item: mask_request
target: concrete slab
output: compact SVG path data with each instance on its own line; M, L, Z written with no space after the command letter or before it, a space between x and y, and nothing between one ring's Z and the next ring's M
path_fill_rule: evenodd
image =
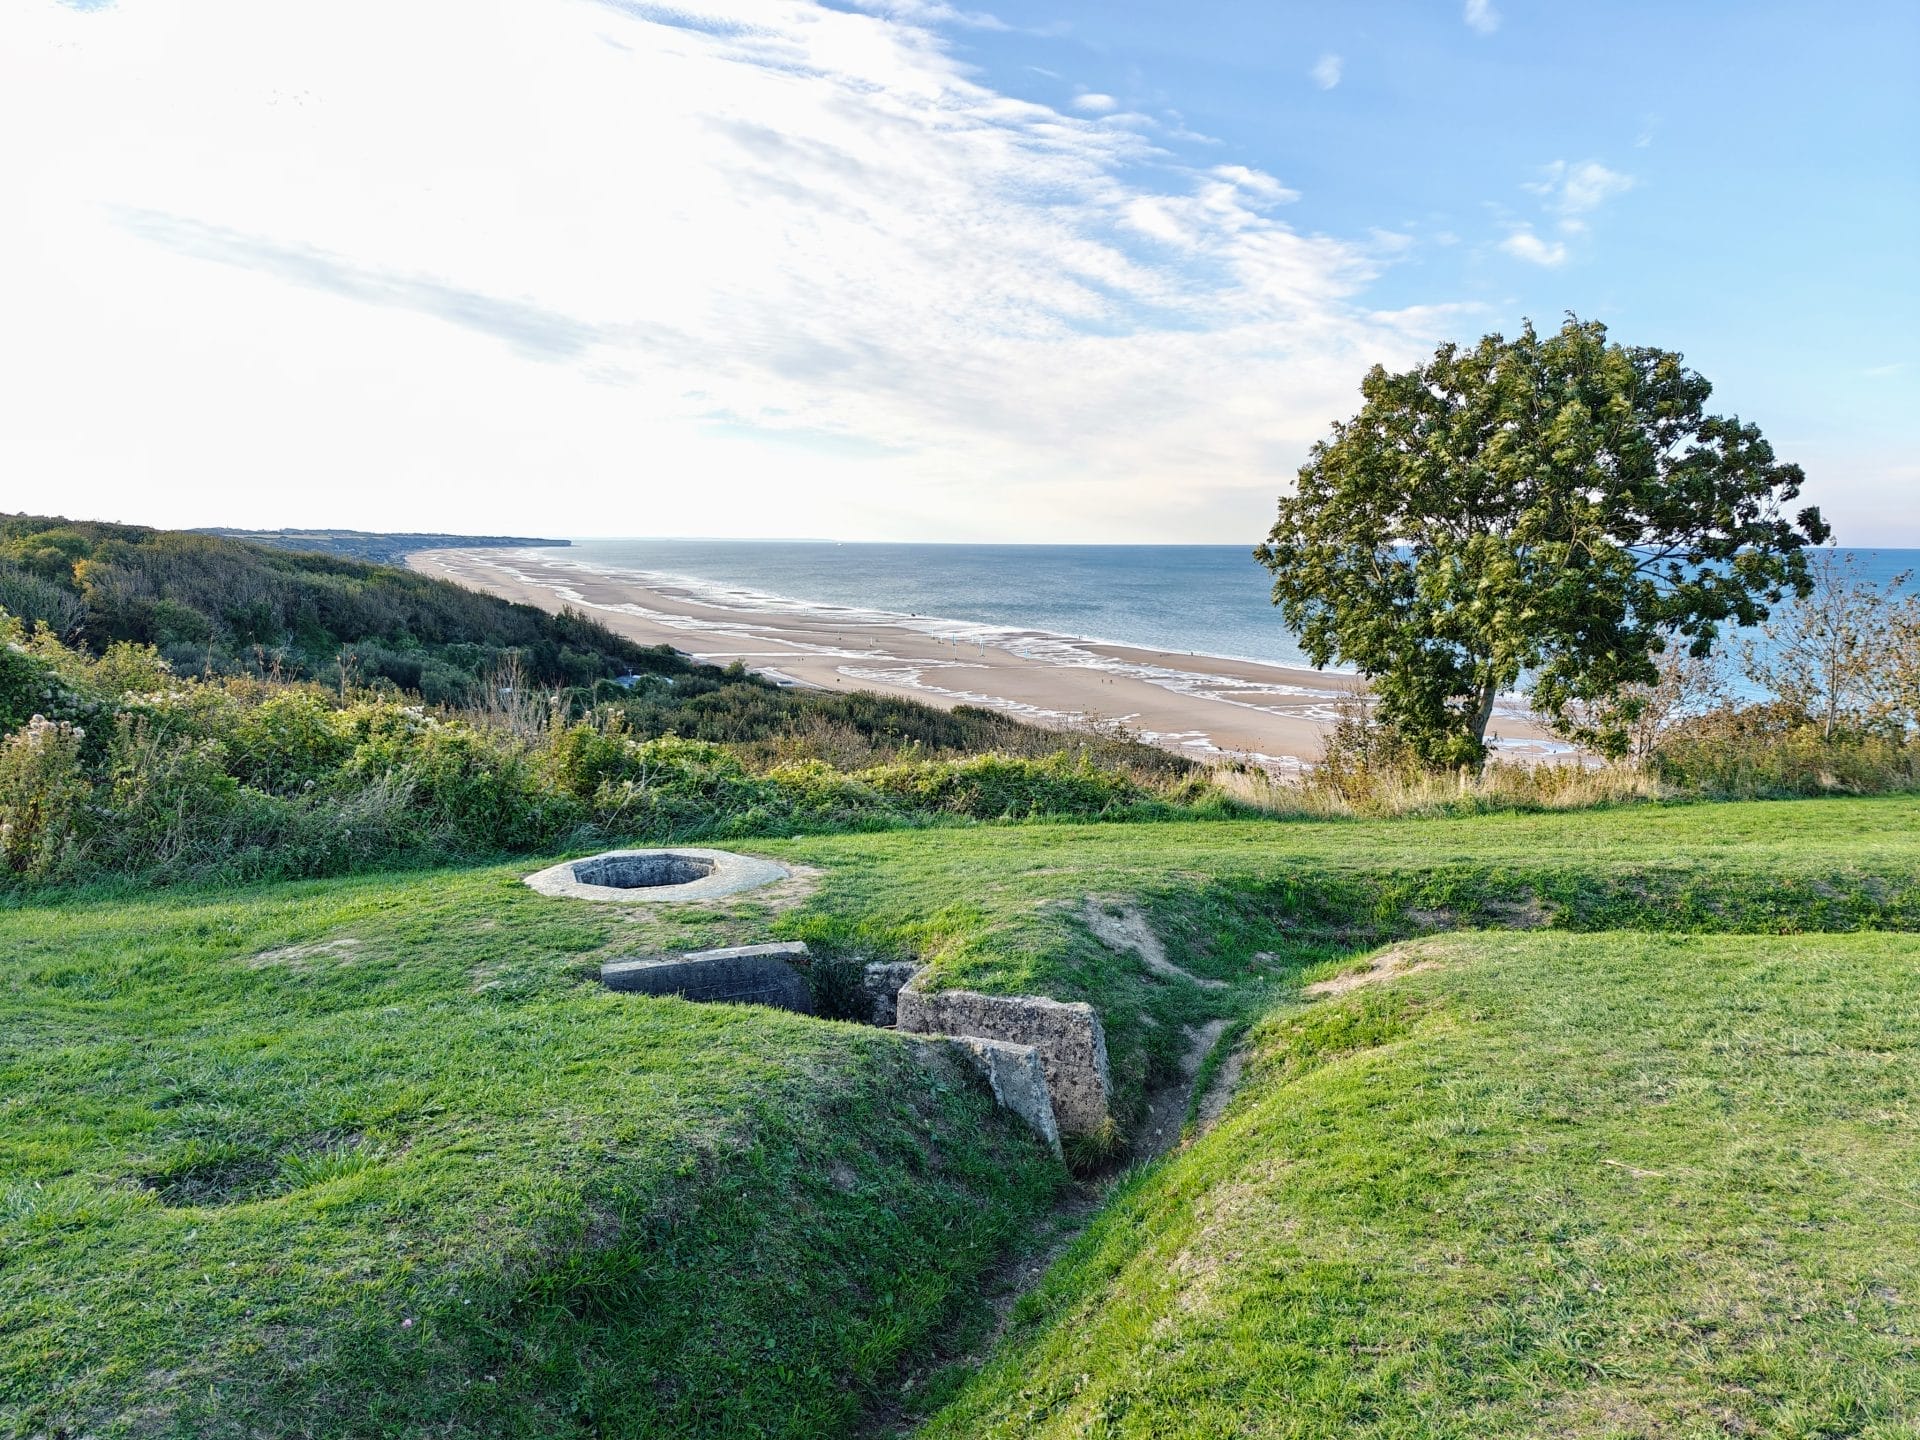
M764 886L790 877L788 869L770 860L700 847L674 847L658 849L616 850L561 863L525 877L524 883L539 893L553 897L630 904L649 904L709 901Z
M804 976L788 961L806 956L804 943L746 946L673 957L644 957L608 962L601 967L601 981L608 989L659 996L676 995L696 1002L761 1004L804 1014L813 1013L812 992Z

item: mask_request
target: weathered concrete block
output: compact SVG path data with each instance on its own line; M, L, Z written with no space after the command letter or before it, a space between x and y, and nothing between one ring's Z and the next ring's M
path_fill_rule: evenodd
M1019 1116L1058 1157L1063 1153L1045 1068L1035 1047L976 1037L954 1036L925 1036L911 1041L926 1054L945 1053L985 1080L997 1104Z
M601 967L601 982L609 989L655 995L677 995L697 1002L763 1004L804 1014L813 1013L812 994L806 980L788 960L808 954L803 942L784 942L696 952L679 957L646 957L609 962Z
M897 1017L897 998L900 991L923 967L912 961L872 962L865 966L862 985L870 1008L870 1023L883 1027L895 1026Z
M1098 1129L1109 1118L1111 1085L1103 1028L1092 1006L1079 1002L1061 1002L1039 997L998 997L967 991L923 992L911 981L898 993L897 1026L901 1031L1000 1040L1034 1047L1044 1068L1059 1131L1085 1134Z

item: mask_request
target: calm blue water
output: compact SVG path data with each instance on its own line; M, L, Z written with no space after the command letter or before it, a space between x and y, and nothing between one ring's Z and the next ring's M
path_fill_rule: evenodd
M583 565L645 572L795 600L964 621L986 627L1044 631L1161 650L1184 651L1294 665L1308 664L1269 599L1270 577L1243 546L1086 546L886 544L619 539L583 539L555 555ZM1882 583L1904 569L1920 570L1920 550L1858 550L1861 577Z

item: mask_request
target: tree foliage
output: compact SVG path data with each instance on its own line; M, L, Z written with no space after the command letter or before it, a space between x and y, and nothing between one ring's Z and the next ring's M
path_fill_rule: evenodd
M1883 588L1860 576L1855 557L1823 549L1811 567L1811 594L1761 627L1762 640L1747 638L1740 647L1741 665L1749 679L1819 727L1823 738L1832 739L1837 731L1880 726L1899 737L1920 723L1920 685L1916 685L1916 649L1920 649L1920 597L1901 594L1912 573L1902 572Z
M1274 574L1273 598L1315 664L1352 663L1370 678L1380 714L1429 766L1480 764L1496 697L1528 676L1535 710L1564 725L1569 710L1659 682L1658 657L1673 643L1705 656L1726 623L1757 625L1785 595L1810 589L1804 548L1829 534L1816 508L1783 514L1804 480L1799 466L1779 461L1756 426L1705 412L1711 386L1675 352L1609 343L1604 325L1574 318L1543 339L1528 322L1513 340L1491 334L1469 349L1446 344L1423 366L1397 375L1377 366L1362 381L1363 408L1315 446L1258 557ZM1629 698L1578 737L1610 755L1624 750L1635 708Z

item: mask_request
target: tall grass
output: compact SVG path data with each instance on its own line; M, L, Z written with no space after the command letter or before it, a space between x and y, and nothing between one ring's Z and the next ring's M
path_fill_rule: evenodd
M1382 817L1576 809L1650 801L1783 798L1832 794L1867 795L1920 791L1920 738L1891 725L1836 725L1790 704L1721 704L1704 713L1669 718L1625 759L1608 763L1584 754L1549 763L1492 762L1483 769L1435 772L1422 767L1390 731L1375 722L1362 701L1344 704L1327 738L1323 758L1297 779L1278 777L1258 767L1234 764L1217 767L1213 783L1231 800L1270 815L1311 817L1356 816Z
M1214 774L1214 783L1233 801L1268 815L1298 818L1436 816L1515 811L1561 811L1675 798L1677 793L1649 771L1637 765L1526 764L1494 762L1480 771L1347 770L1335 778L1317 766L1297 779L1277 776L1253 766L1221 766Z

